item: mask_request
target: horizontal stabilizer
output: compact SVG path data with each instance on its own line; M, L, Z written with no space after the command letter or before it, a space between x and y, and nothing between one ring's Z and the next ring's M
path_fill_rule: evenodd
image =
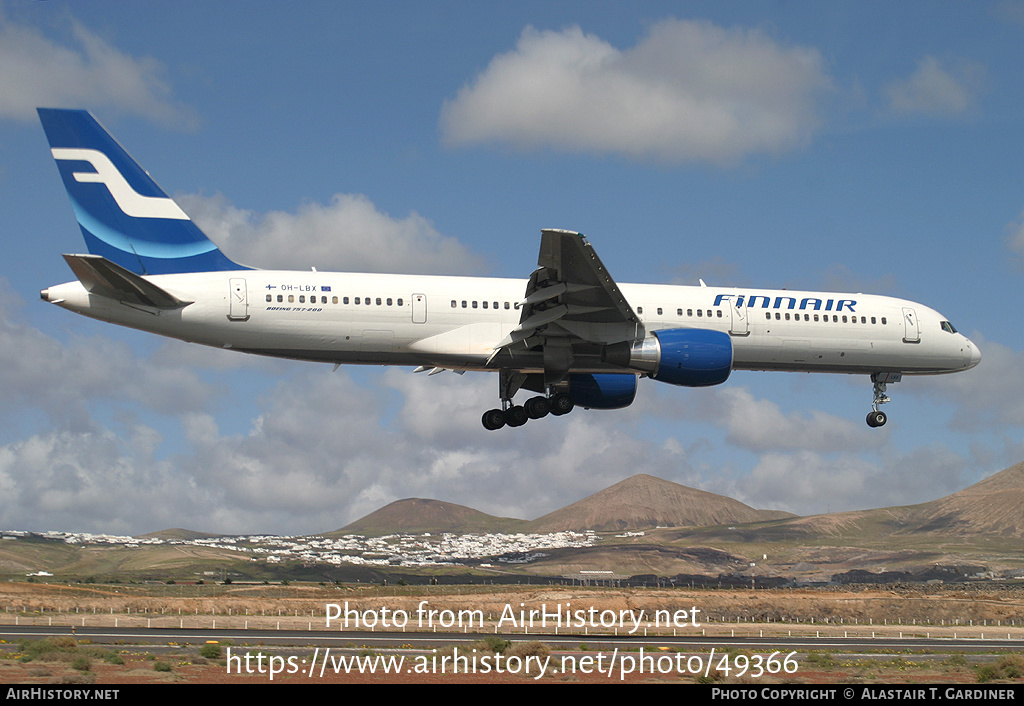
M94 255L79 255L65 254L63 256L78 279L90 293L106 297L129 304L141 305L159 309L179 309L193 302L183 301L138 275L100 256Z

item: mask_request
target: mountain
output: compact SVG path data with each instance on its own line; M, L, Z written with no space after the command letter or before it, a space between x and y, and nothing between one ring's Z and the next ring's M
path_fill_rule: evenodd
M940 499L905 508L905 513L897 519L897 529L901 532L932 533L958 535L975 535L980 534L1024 538L1024 462L999 472L967 488Z
M707 526L739 524L794 517L791 513L757 510L731 498L692 488L644 474L638 474L568 506L530 522L528 526L532 531L545 532L576 530L614 531L649 529L657 527Z
M784 537L867 536L919 535L1024 538L1024 462L1000 472L965 489L934 501L914 505L801 517L779 511L758 510L733 499L643 474L636 475L561 509L529 522L510 518L499 518L459 505L436 500L410 499L397 501L331 534L353 533L376 535L398 532L550 532L571 530L617 531L651 529L657 527L711 527L781 520L768 527L743 529L749 540Z
M936 500L909 506L897 506L794 518L761 531L762 539L769 533L792 537L831 536L852 539L911 537L1008 539L1013 540L1024 538L1024 462L1003 470L967 488Z
M338 530L331 532L327 536L348 534L375 535L398 533L450 532L521 532L525 521L511 518L499 518L462 505L429 499L411 498L396 501Z

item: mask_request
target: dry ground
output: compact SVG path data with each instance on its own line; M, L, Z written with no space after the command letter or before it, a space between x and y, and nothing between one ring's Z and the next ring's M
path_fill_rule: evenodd
M491 632L504 612L560 605L602 611L690 611L698 607L700 628L683 627L678 634L756 635L893 633L1024 638L1024 591L994 585L920 588L880 588L828 590L708 590L507 586L382 587L372 586L243 586L89 585L0 583L0 624L112 624L163 627L206 627L279 626L283 629L323 629L326 605L333 602L378 615L382 608L415 616L423 600L435 611L481 611L489 621L484 629ZM175 647L171 653L154 654L152 649L131 646L99 648L80 641L58 657L24 661L22 646L6 645L0 651L0 683L269 683L267 674L229 674L223 659L200 658L197 647ZM930 656L888 655L866 658L816 651L795 656L799 667L795 674L757 677L709 673L724 683L802 682L807 683L866 682L896 683L977 682L979 658L947 654ZM311 681L348 683L409 681L414 683L535 681L533 676L406 674L397 677L365 674L329 675ZM620 682L599 674L564 674L550 669L541 683ZM695 682L691 675L663 674L647 676L632 675L621 681ZM502 625L502 638L520 641L533 639L514 627ZM277 675L273 683L310 683L302 673ZM578 658L595 652L582 643L598 639L593 630L570 655ZM265 648L268 654L288 654L310 659L313 647L281 653ZM103 655L120 650L124 665L109 664ZM419 653L408 651L361 654L402 655L412 661ZM72 666L76 658L86 656L88 668ZM730 652L730 659L742 655L751 660L755 652ZM154 670L157 661L167 665L171 671ZM555 665L563 653L552 653ZM355 645L348 656L361 653Z

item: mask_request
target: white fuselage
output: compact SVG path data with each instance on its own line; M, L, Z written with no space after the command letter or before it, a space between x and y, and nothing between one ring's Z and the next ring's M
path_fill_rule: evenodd
M89 294L79 281L44 289L42 298L87 316L191 342L263 355L322 362L443 367L460 370L484 370L494 349L519 324L526 281L495 278L257 270L149 276L145 278L183 301L193 302L179 309L151 309ZM847 373L939 374L966 370L980 361L980 351L936 311L915 302L875 295L638 284L621 284L620 289L648 333L661 329L698 328L728 332L733 345L733 369ZM601 361L599 351L580 350L575 357L573 372L622 372ZM543 370L542 356L525 349L512 352L518 370Z

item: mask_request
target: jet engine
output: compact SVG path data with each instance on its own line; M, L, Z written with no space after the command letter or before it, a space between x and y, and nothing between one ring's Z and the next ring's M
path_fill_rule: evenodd
M569 375L569 392L575 405L590 409L617 409L629 406L633 402L637 387L637 375L631 373L625 374L580 374Z
M733 353L732 343L727 333L705 329L668 329L653 332L651 336L639 341L618 343L607 346L602 355L602 360L607 363L642 372L652 379L675 385L694 387L712 386L723 383L730 376Z

